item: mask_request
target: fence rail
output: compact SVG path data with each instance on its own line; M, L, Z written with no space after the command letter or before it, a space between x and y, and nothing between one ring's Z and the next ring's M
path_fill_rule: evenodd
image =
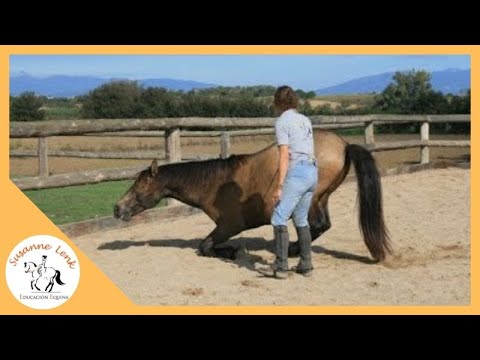
M139 171L138 167L130 168L102 169L78 173L62 174L49 176L48 165L48 156L62 156L87 158L130 159L142 159L161 158L159 152L102 152L48 151L48 136L82 136L163 137L165 141L165 162L176 162L184 160L199 160L207 157L195 154L182 154L180 137L220 137L219 157L226 158L230 153L230 138L236 136L273 135L275 118L164 118L160 119L107 119L85 120L62 120L35 122L10 123L10 138L38 138L38 151L18 150L11 151L10 156L38 156L39 176L12 180L23 190L76 185L106 181L130 179ZM470 141L429 140L429 123L470 122L470 115L375 115L343 116L310 116L313 126L317 129L340 129L364 127L365 147L371 151L379 151L420 147L420 164L429 163L429 147L470 147ZM374 126L381 124L403 124L406 123L421 123L419 140L414 140L384 143L375 143ZM199 131L207 128L216 130Z
M192 117L188 118L135 119L56 120L37 122L11 122L10 127L10 137L15 138L46 137L50 136L83 135L87 133L95 133L124 131L180 129L216 128L225 130L243 128L262 128L273 127L276 118L201 118ZM470 122L470 115L387 115L332 116L310 116L313 125L349 124L354 123L368 123L377 121L388 122L466 122Z

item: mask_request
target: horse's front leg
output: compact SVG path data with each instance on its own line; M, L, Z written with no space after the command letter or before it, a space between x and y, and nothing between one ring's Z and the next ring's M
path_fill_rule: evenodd
M234 226L230 225L219 225L200 243L199 250L199 254L203 256L216 257L226 258L231 259L235 259L237 249L231 246L227 246L223 245L229 238L239 233L243 230L240 226Z
M34 284L35 280L34 277L31 281L31 288L33 291L34 287Z
M35 281L34 285L37 290L40 291L40 289L37 285L37 283L40 278L39 276Z

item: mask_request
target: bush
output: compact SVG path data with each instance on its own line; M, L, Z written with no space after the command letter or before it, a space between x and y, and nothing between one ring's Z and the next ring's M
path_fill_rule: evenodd
M193 91L186 93L174 91L169 91L163 88L140 88L136 82L122 82L104 84L79 100L83 102L82 113L83 118L148 118L196 116L203 117L253 117L272 116L272 111L268 102L261 98L256 98L249 93L240 92L235 95L224 96L217 93Z
M10 97L10 121L37 121L45 119L45 111L40 109L43 104L42 100L38 97L32 92L25 92L16 97Z
M85 97L81 113L84 118L133 118L137 117L141 111L140 99L141 95L141 90L136 81L115 81L103 85L93 90Z

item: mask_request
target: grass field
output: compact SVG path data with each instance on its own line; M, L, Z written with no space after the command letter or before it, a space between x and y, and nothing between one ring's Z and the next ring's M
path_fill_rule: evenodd
M328 105L333 109L341 108L353 109L369 107L373 106L375 99L375 95L371 94L352 94L348 95L327 95L317 96L313 99L309 100L311 107L324 106Z
M55 224L60 224L96 218L111 215L112 211L114 205L126 191L132 182L130 181L114 181L96 184L37 190L28 190L24 192L36 206L50 218Z
M81 117L80 113L80 109L77 107L72 106L68 107L67 106L63 107L47 107L44 109L46 114L46 119L49 120L71 120L80 119Z
M96 184L39 190L28 190L24 192L36 206L52 220L56 224L61 224L108 216L112 215L114 205L128 189L131 185L133 181L114 181ZM165 202L161 202L158 206L163 206Z

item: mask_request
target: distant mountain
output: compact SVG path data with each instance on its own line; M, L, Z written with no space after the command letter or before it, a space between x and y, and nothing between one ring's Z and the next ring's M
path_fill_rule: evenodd
M360 93L369 93L373 92L380 93L391 83L394 72L389 72L376 75L358 78L333 86L323 88L315 91L317 95L334 95ZM465 90L470 88L470 69L466 70L454 69L449 69L442 71L431 72L432 78L431 82L433 88L444 93L450 93L457 94Z
M120 79L110 79L88 76L70 76L58 75L42 78L38 78L24 73L19 75L10 77L10 95L15 96L25 91L32 91L39 95L58 97L71 97L84 94L97 87L113 80L122 80ZM215 87L216 85L187 80L165 79L142 79L137 82L146 87L162 87L173 90L189 91L193 89L199 89Z

